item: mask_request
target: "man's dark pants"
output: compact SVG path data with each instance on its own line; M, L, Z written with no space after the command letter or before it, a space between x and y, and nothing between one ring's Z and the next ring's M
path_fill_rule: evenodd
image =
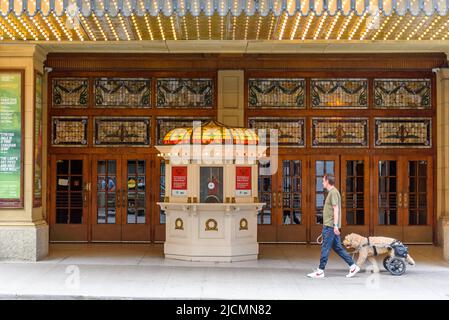
M321 251L321 255L319 269L324 270L327 263L331 248L350 266L354 264L354 262L350 255L346 251L341 242L340 236L335 235L333 227L324 226L322 233L323 241Z

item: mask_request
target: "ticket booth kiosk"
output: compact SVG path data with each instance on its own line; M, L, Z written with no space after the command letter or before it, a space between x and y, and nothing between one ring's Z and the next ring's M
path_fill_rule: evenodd
M169 131L164 138L163 145L157 146L160 156L164 158L166 167L166 198L157 204L166 212L166 239L164 247L165 257L193 261L215 261L226 262L258 259L257 228L257 215L264 204L258 202L258 180L257 159L264 154L266 148L259 145L259 138L253 130L244 128L231 128L215 121L211 121L205 124L196 123L192 127L178 128Z

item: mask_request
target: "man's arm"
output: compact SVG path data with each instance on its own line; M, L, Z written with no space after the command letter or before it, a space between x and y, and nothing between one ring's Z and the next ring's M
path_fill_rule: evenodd
M338 205L334 205L331 207L333 207L334 225L334 233L337 235L341 234L340 233L340 232L337 226L338 226L339 218L339 209Z

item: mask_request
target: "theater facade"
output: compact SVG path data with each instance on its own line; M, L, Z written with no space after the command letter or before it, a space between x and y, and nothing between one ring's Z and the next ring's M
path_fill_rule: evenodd
M107 242L152 243L164 242L166 236L165 213L157 203L165 200L165 161L156 148L171 129L214 120L230 126L277 130L278 147L270 160L261 159L258 164L258 201L266 203L257 217L258 241L262 243L315 243L322 227L322 213L325 194L321 182L323 174L333 174L342 196L343 233L391 236L407 243L442 245L449 260L449 92L447 1L437 1L437 5L429 9L423 1L391 1L332 1L278 1L267 1L267 14L262 9L263 1L237 1L239 10L233 11L233 1L225 1L229 7L220 14L220 1L192 1L181 16L180 1L62 1L35 1L40 7L17 14L13 8L2 9L0 53L0 259L36 260L45 257L51 242ZM382 6L379 21L371 21L369 8L361 5L372 2ZM211 15L207 10L208 2L212 4ZM380 25L370 30L370 22ZM196 14L194 3L202 8Z

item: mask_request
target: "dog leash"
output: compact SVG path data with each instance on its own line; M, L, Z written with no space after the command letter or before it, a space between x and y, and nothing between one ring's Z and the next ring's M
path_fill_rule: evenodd
M317 237L316 242L321 245L323 242L323 237L321 232L320 235Z

